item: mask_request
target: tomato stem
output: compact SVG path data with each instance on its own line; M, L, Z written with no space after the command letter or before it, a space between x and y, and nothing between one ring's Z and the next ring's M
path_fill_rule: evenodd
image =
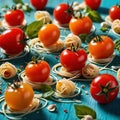
M103 40L98 34L94 39L94 42L99 42Z
M70 48L70 50L68 47L68 50L75 52L78 50L79 46L79 44L77 44L76 48L73 43Z
M111 82L110 81L104 86L100 84L101 91L99 93L95 94L99 96L104 95L106 99L107 101L108 99L109 92L111 92L118 88L118 86L112 87L110 87Z

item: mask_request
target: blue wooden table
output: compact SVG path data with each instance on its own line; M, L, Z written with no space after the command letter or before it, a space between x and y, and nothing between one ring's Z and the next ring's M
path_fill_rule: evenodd
M96 102L91 96L89 92L89 89L90 82L77 82L78 87L81 87L81 85L85 85L87 87L83 90L82 91L82 95L79 95L77 99L81 100L82 101L81 105L86 105L90 107L96 111L97 115L97 120L120 120L120 93L114 101L106 105L103 105ZM78 119L75 113L74 106L75 103L60 103L52 101L48 101L50 102L47 104L52 104L52 103L57 105L57 111L55 112L50 112L45 108L41 110L28 115L21 119L24 120L78 120ZM100 7L98 10L100 14L101 14L103 19L108 15L108 11L110 8L112 6L119 2L120 5L120 1L118 0L102 0L102 2ZM52 14L54 7L63 2L67 2L67 0L48 0L48 5L47 3L46 10L48 10L50 12L52 17L53 17ZM18 67L22 65L26 65L24 64L29 61L31 57L31 53L30 53L22 59L13 60L9 61ZM51 67L55 64L58 63L58 59L56 59L54 55L50 55L50 54L45 56L45 59L49 62ZM26 13L25 16L26 20L28 24L35 20L34 17L35 10L34 10L29 13ZM7 4L10 6L14 5L13 4L12 0L1 0L0 5L1 7ZM114 60L109 66L109 67L112 65L116 65L120 64L120 58L119 54L117 54ZM6 86L6 81L1 78L0 79L3 82L2 87L3 92L2 93L0 96L1 96L4 94L4 90ZM109 34L114 40L118 38L118 36L115 36L111 31ZM97 29L96 32L100 32L98 28L100 27L100 24L98 23L94 23ZM0 114L0 120L7 120L7 119L4 115ZM109 71L104 71L104 73L106 72L112 74L116 77L116 73ZM29 3L29 0L22 0L25 2ZM80 2L83 0L78 0L76 1ZM88 93L87 95L85 91L88 91ZM72 2L72 1L73 0L69 1ZM67 112L64 111L66 110ZM2 64L1 62L0 64Z

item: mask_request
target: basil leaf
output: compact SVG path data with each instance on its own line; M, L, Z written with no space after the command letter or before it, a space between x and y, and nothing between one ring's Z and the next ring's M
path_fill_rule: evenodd
M93 10L91 8L87 6L84 10L85 13L87 13Z
M79 105L75 104L74 106L77 117L81 119L82 118L86 115L90 115L94 118L92 119L96 119L96 112L91 108L87 106L83 105Z
M94 22L102 22L103 20L99 13L97 11L93 10L94 11L90 11L87 13L85 14L90 18L92 18L90 19Z
M50 98L54 93L54 91L52 90L47 92L46 92L42 94L42 97L45 98Z
M33 22L27 26L26 31L26 33L30 39L38 37L38 33L40 29L43 25L43 21L35 21Z
M41 86L41 91L44 92L52 91L53 90L51 86L43 84Z
M85 43L89 43L91 39L90 36L89 36L86 34L80 34L79 36L82 42Z
M17 4L19 3L24 4L22 0L13 0L14 3Z

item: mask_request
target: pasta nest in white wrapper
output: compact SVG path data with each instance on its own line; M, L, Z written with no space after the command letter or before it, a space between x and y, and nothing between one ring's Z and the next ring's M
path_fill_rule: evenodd
M58 81L56 84L56 90L59 96L60 93L60 95L64 95L68 96L73 95L76 88L75 84L73 84L75 83L71 81L66 79L65 79Z
M97 65L92 64L88 64L82 68L82 73L83 77L88 78L92 78L96 77L99 73L99 67L95 66Z
M81 39L76 35L72 33L70 33L65 39L65 47L68 48L72 46L73 44L74 46L75 47L79 46L80 48L81 45Z
M43 23L50 23L51 22L51 18L49 12L45 11L36 11L34 15L35 17L35 19L36 21L43 20Z
M8 62L3 63L0 67L0 76L6 79L8 79L14 77L17 73L17 68L12 64Z

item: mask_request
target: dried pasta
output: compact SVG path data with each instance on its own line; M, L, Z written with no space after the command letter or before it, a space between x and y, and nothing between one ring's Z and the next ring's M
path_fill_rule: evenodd
M47 102L48 103L46 99L42 98L41 97L39 94L35 94L34 97L33 101L32 102L29 106L29 107L21 111L14 111L9 108L4 100L4 96L3 95L0 99L1 104L2 102L2 106L1 113L3 114L9 119L14 120L18 120L25 116L26 115L38 110L39 110L47 106ZM43 104L41 104L41 101L45 103Z
M76 35L72 33L70 33L65 39L65 47L68 48L72 46L73 43L74 47L78 47L79 46L80 48L81 44L81 39Z
M17 73L17 68L12 64L8 62L3 63L0 67L0 76L6 79L8 79L14 77Z
M57 81L56 85L56 89L55 96L59 98L59 97L62 98L71 98L76 96L80 93L80 89L77 87L76 86L74 83L75 82L73 82L68 79L65 79L64 77L64 79ZM78 90L77 91L77 92L74 91Z
M29 43L28 43L31 48L38 52L48 52L46 53L58 52L64 48L64 42L60 39L54 44L48 47L46 47L40 42L39 38L35 38L31 40L30 39Z
M96 77L99 73L99 69L96 65L92 64L87 64L86 66L82 68L82 73L83 77L88 78L92 78Z
M119 19L115 19L117 20L114 20L112 24L112 28L116 33L120 34L120 20Z
M50 15L47 11L36 11L34 15L35 16L35 20L40 21L38 20L43 20L43 22L44 24L49 23L52 21Z
M90 54L88 54L88 60L92 62L101 63L107 63L111 61L112 61L115 56L114 54L107 58L101 59L96 59Z
M70 78L70 79L79 78L81 75L79 71L75 71L69 72L63 67L62 67L61 63L59 63L57 64L52 67L52 71L56 74L61 75L59 76ZM60 69L59 70L59 68L60 68Z
M20 78L24 81L23 82L30 84L34 89L40 89L42 84L51 85L52 85L56 84L57 78L54 76L52 75L51 74L45 82L33 82L29 80L25 74L24 70L21 74L20 72L20 76L19 74ZM54 81L54 79L55 79L55 80Z

